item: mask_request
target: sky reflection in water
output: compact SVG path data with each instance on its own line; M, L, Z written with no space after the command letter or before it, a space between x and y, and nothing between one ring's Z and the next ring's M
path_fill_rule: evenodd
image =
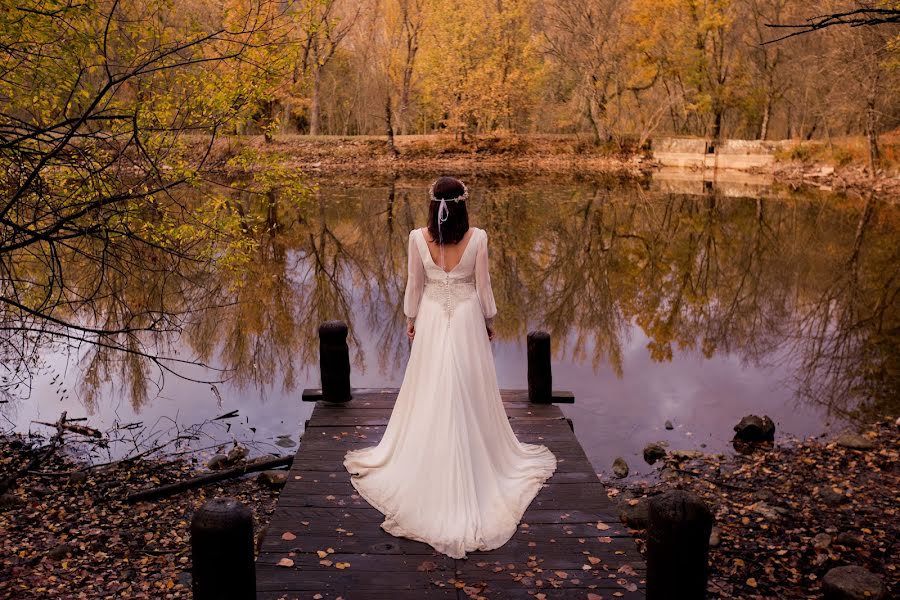
M494 290L499 308L494 352L501 388L526 387L525 336L530 329L547 329L554 338L554 388L574 391L577 403L562 407L597 471L609 471L614 457L623 456L637 474L653 471L639 458L645 443L666 439L674 449L728 450L734 424L746 413L770 414L781 434L819 435L857 406L896 407L896 349L885 349L884 331L897 333L897 306L891 299L897 291L897 209L877 203L797 195L757 198L662 193L631 183L562 180L519 183L466 179L474 193L470 205L473 224L488 230ZM217 299L238 304L204 312L167 348L182 357L201 355L209 364L230 368L233 380L213 386L166 376L162 387L135 385L134 371L116 365L89 383L84 376L87 363L48 348L29 400L7 402L0 410L19 429L28 429L30 421L55 421L63 409L102 429L119 422L195 424L237 408L241 416L206 430L219 439L254 438L265 451L279 434L296 436L313 407L300 401L302 388L318 386L316 326L326 318L348 320L352 329L352 382L355 387L399 387L409 352L401 310L409 229L424 224L427 181L400 179L384 186L323 184L301 219L287 213L268 217L282 220L279 233L263 240L259 258L238 292L229 291L222 274ZM184 371L194 378L218 379L217 373L197 368ZM159 373L149 368L149 379L159 381Z

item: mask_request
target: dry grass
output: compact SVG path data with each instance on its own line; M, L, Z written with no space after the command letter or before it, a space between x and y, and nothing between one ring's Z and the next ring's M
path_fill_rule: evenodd
M835 138L829 141L814 141L798 142L783 151L776 153L776 158L780 160L797 161L804 163L823 163L838 167L842 167L868 164L868 140L860 135L851 137ZM900 168L900 129L879 136L879 167L888 171L894 171Z

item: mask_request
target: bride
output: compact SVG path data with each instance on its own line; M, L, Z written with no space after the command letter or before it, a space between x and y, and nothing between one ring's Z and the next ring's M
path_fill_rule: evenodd
M407 283L404 300L408 336L413 342L403 381L383 437L377 445L346 452L343 463L361 497L386 516L381 527L390 534L424 542L452 558L467 558L466 551L496 549L513 536L525 511L545 481L556 471L557 458L546 446L519 442L510 426L499 391L490 341L494 336L493 319L497 311L490 281L486 231L469 225L466 204L469 192L461 181L451 177L440 177L431 185L428 227L414 230L409 234Z

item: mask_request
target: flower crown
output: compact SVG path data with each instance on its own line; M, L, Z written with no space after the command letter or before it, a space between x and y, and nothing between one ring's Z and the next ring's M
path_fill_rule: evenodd
M436 198L434 194L434 188L437 182L437 179L429 186L429 196L432 201L436 202L440 202L443 200L455 202L464 201L468 200L469 194L468 189L465 184L461 180L460 183L463 188L464 192L463 194L454 198L442 199Z

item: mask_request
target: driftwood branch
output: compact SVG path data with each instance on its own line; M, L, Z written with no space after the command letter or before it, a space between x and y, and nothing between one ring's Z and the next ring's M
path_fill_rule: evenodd
M290 467L295 456L291 455L248 463L242 466L203 475L186 480L139 491L129 494L124 501L131 503L156 499L205 485L237 477L249 473L267 470L282 467Z
M90 437L98 438L102 438L102 433L98 430L90 427L68 423L65 423L61 426L66 430L78 434ZM58 427L59 423L50 423L38 421L34 421L35 423L43 425Z
M6 493L16 482L21 477L31 471L37 470L40 465L54 454L60 444L65 428L67 413L64 411L61 415L59 421L56 423L57 431L56 435L52 438L45 451L32 458L27 465L0 482L0 494Z

